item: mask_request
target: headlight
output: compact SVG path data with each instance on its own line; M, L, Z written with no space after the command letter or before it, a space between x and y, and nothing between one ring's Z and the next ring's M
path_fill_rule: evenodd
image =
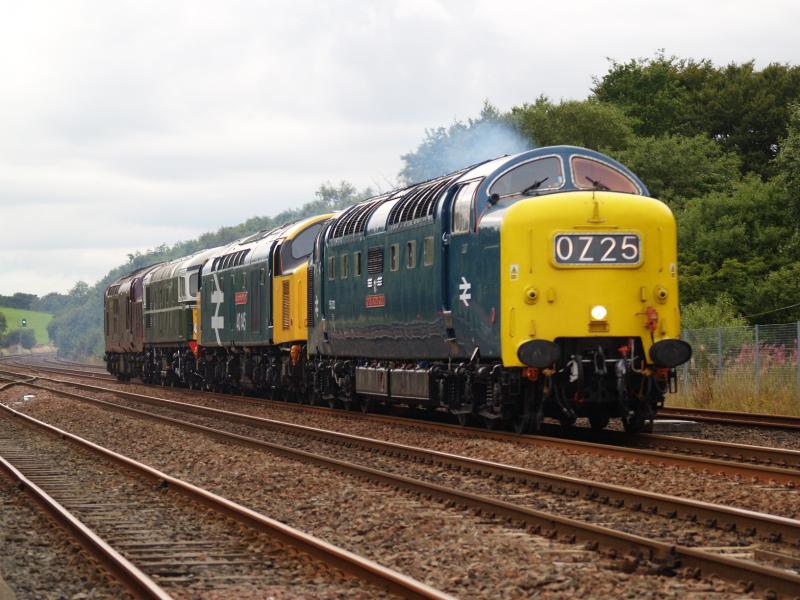
M597 321L601 321L605 319L607 315L607 311L605 307L601 305L597 305L592 308L590 312L592 319Z

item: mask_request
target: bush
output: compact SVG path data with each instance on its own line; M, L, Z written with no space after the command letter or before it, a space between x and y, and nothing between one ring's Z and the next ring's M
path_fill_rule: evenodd
M9 348L16 346L19 342L26 349L31 349L37 344L35 333L32 329L25 328L11 331L0 338L0 347Z
M5 315L2 313L0 313L0 335L1 335L6 331L7 327L7 321Z

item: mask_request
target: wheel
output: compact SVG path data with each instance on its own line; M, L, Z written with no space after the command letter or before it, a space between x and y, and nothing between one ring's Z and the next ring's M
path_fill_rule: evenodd
M360 409L362 413L366 414L370 412L372 402L367 398L362 398L360 402Z
M588 417L592 429L598 431L604 429L608 425L609 421L608 415L604 414L593 414Z
M487 430L492 431L496 429L502 419L498 419L500 418L483 417L484 425Z
M622 419L624 430L628 433L634 434L639 433L644 429L647 419L643 411L637 410Z
M528 414L526 415L518 416L514 421L513 425L514 431L518 434L526 434L531 432L532 426L532 415Z
M563 416L559 418L559 422L562 429L570 429L574 426L576 419L572 417L567 417Z
M455 416L459 426L464 427L468 425L469 421L470 413L466 412L453 412L452 414Z

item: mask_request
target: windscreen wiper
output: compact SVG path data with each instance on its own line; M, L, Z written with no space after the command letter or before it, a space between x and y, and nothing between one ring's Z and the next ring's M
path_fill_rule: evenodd
M521 192L522 195L526 195L536 190L545 182L550 178L545 176L544 178L536 181L526 188Z
M589 177L590 176L585 176L586 179L591 182L596 190L605 191L610 191L610 188L598 180L595 180Z

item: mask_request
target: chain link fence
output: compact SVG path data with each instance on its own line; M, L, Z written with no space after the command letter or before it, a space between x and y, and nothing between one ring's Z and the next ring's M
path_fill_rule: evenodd
M800 322L797 323L683 330L682 338L692 345L693 356L690 362L680 367L678 371L680 398L695 406L778 413L781 408L791 413L800 412Z

